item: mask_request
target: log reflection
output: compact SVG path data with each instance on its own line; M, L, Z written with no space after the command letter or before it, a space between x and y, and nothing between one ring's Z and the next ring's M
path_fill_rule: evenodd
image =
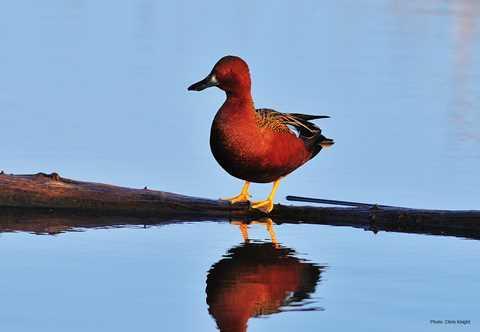
M215 320L220 331L246 331L249 318L277 313L284 311L301 310L323 310L319 308L310 306L313 302L310 297L320 279L321 272L326 268L297 258L294 250L272 242L250 241L247 237L243 243L230 249L222 259L213 265L208 273L206 290L209 312ZM272 225L266 222L267 230Z

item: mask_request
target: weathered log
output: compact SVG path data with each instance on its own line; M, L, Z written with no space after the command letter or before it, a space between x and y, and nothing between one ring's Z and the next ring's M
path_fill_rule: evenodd
M179 214L186 215L190 214L212 216L218 215L223 216L230 214L228 213L243 215L248 211L247 205L230 206L228 202L205 199L146 189L134 189L103 184L77 181L61 177L56 173L49 174L40 173L33 175L12 175L0 174L0 206L7 207L63 209L75 211L87 211L105 214L136 215L175 215Z
M173 222L211 220L252 220L267 216L258 211L250 209L247 203L231 205L224 201L199 198L146 189L134 189L96 183L75 181L61 177L55 173L49 175L42 173L31 175L9 175L1 173L0 178L0 231L25 231L55 233L51 229L62 230L66 229L90 227L104 227L128 225L153 225ZM351 208L298 206L288 206L277 204L269 216L277 223L302 223L332 225L358 227L374 231L388 231L459 236L480 239L480 211L458 211L413 209L392 207L372 208L363 206Z

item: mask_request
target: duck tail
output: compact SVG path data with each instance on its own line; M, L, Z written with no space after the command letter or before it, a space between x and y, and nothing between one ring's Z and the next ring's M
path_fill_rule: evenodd
M333 139L328 138L319 133L315 138L315 139L312 145L311 144L312 150L312 154L310 158L310 159L316 156L323 148L327 148L331 147L335 143Z
M323 148L328 148L335 144L334 140L326 137L322 135L321 139L318 144Z

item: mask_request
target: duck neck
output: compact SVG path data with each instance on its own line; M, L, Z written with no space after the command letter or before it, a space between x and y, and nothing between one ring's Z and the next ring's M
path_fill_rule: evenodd
M242 121L243 123L247 122L254 121L255 113L255 108L251 96L243 96L241 97L227 94L226 100L220 110L220 117L225 119L229 122L235 122Z
M241 91L236 91L232 92L228 91L226 93L226 98L225 105L229 105L233 106L236 110L238 112L251 112L255 109L252 96L251 95L250 91L240 92Z

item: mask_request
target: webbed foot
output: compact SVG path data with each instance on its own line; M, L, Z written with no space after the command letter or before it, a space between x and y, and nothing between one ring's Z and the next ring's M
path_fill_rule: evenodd
M272 211L274 206L273 201L274 200L268 199L267 199L263 201L252 202L251 207L251 208L259 210L265 213L268 213Z

